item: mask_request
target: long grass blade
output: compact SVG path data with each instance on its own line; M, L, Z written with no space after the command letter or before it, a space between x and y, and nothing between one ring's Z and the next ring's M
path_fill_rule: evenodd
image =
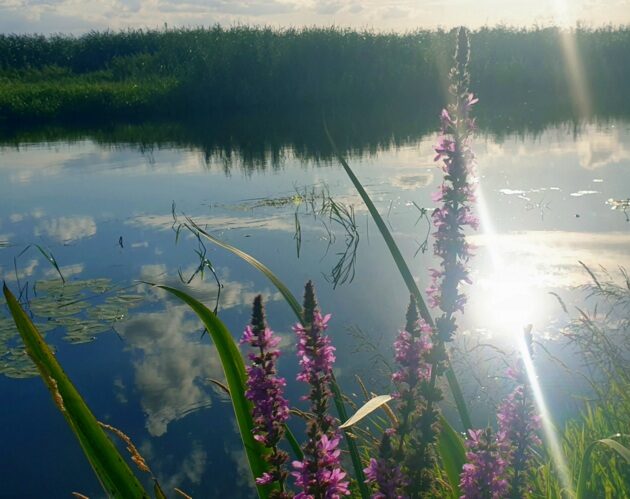
M39 244L35 244L36 247L40 252L46 259L55 269L60 277L63 283L65 284L65 279L55 258L52 252L48 252L43 249Z
M148 498L149 496L114 445L105 433L81 396L63 370L39 332L5 284L3 290L6 301L17 328L24 343L28 354L35 364L42 378L52 395L54 401L75 434L87 458L108 496L120 498Z
M187 217L187 224L189 229L197 232L215 244L231 252L264 274L277 288L293 311L299 322L301 322L303 317L302 308L299 302L284 283L265 265L249 254L213 236L201 228L191 219ZM353 439L344 431L345 438L348 448L362 499L366 499L370 497L369 491L364 478L363 467L357 446ZM341 421L346 421L348 416L341 392L334 376L330 387L333 393L333 401L338 414Z
M612 438L614 438L622 436L618 434L610 437L593 441L586 449L582 458L579 471L578 482L576 493L576 499L587 499L588 497L592 497L588 488L588 480L591 474L591 455L597 444L602 445L616 452L630 464L630 450Z
M444 417L440 414L440 431L438 436L437 447L442 463L452 490L452 497L456 498L460 497L460 490L459 486L462 467L466 462L465 449L463 439L452 427Z
M324 128L335 155L367 207L370 214L386 244L403 279L409 291L415 298L421 317L434 328L434 321L423 299L420 291L411 272L386 224L371 199L347 162L339 152L324 122ZM473 428L468 409L456 376L449 362L446 375L463 426L467 429Z
M252 404L245 396L246 386L246 375L245 366L240 352L230 332L220 319L203 304L186 293L174 288L163 285L156 286L167 291L183 301L194 311L203 323L211 336L218 353L224 372L239 430L254 479L260 477L267 469L267 464L264 459L266 448L254 439L253 432ZM269 487L256 485L259 497L266 498L269 494Z
M197 232L210 241L219 246L231 252L261 272L273 283L292 309L295 315L300 319L302 313L301 306L298 301L291 292L277 276L265 265L254 257L243 251L213 236L201 228L191 219L187 217L187 224L193 232Z

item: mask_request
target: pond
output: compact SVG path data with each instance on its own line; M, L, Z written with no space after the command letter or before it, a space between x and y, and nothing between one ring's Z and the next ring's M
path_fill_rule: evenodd
M3 279L22 299L56 351L56 355L98 418L128 433L166 489L180 488L194 496L251 497L247 465L227 398L211 380L222 379L221 368L210 340L188 307L140 281L168 283L191 291L217 312L236 337L249 321L252 298L262 292L270 325L282 336L281 371L289 379L288 396L296 401L304 389L292 380L297 372L291 312L271 282L237 257L181 227L187 216L219 238L251 254L271 268L298 297L309 278L315 282L322 311L333 314L330 331L337 350L336 374L346 394L360 402L362 396L355 373L376 393L386 389L393 337L403 325L408 294L382 239L342 167L333 159L319 124L301 140L290 128L245 121L219 133L168 125L133 125L79 133L55 129L3 138L0 153L0 268ZM468 303L454 357L478 424L486 424L487 407L497 400L501 367L493 349L514 353L522 327L532 323L535 338L570 364L572 360L557 338L568 319L553 291L570 307L585 298L578 287L591 279L581 263L594 268L630 267L630 120L601 118L578 123L551 123L494 133L480 127L473 144L477 157L479 231L469 237L475 246ZM72 435L23 351L4 307L0 319L0 422L2 495L21 497L68 496L71 490L99 498L100 488ZM433 266L430 215L434 206L431 195L441 183L441 171L433 161L438 120L428 117L388 133L360 122L352 130L330 124L349 161L392 231L422 289L428 285L428 268ZM543 391L558 420L578 406L574 396L587 390L573 377L561 371L541 349L536 359ZM299 420L293 422L298 433L304 429Z

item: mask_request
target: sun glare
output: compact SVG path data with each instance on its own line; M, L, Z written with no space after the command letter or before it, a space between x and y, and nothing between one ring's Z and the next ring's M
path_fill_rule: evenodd
M516 345L515 332L520 331L524 325L533 322L540 317L544 302L540 292L543 279L539 274L538 270L529 266L526 262L512 261L506 262L484 196L481 184L477 187L477 205L484 244L484 249L489 254L490 264L476 279L482 299L478 300L476 314L483 319L484 325L503 340L508 340L511 344Z
M536 404L549 450L564 490L572 490L567 465L557 436L557 432L550 415L544 397L523 331L535 316L539 315L541 304L539 281L536 277L536 269L529 269L521 263L512 261L507 262L503 256L480 183L477 188L477 205L482 233L487 242L485 248L489 253L492 267L489 276L480 278L479 282L484 294L480 312L495 330L505 336L514 339L520 353Z

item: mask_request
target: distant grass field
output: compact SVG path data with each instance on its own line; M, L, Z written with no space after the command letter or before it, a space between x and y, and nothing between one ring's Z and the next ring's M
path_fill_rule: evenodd
M296 109L308 107L367 106L390 103L437 108L443 103L454 37L446 31L420 31L404 34L387 34L337 29L272 29L249 27L153 31L93 32L80 36L0 35L0 119L14 121L46 120L57 121L151 117L185 118L214 111ZM571 108L570 82L559 29L552 28L521 30L502 28L485 28L472 33L471 86L488 107L546 110L549 106ZM572 33L582 65L585 85L594 107L617 108L626 102L625 94L630 76L630 28L578 29Z

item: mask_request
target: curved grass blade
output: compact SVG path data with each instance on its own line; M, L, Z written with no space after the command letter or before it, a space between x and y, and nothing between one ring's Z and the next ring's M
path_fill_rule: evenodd
M6 301L29 355L37 367L41 376L51 393L54 401L75 434L90 464L94 470L104 490L110 497L131 498L148 498L149 496L87 406L82 398L55 358L52 352L5 283L3 291Z
M592 441L586 449L582 458L579 472L578 483L576 491L576 499L586 499L590 497L587 484L591 471L591 454L597 444L603 445L616 452L630 464L630 450L618 442L612 439L622 436L619 433L608 438Z
M39 244L35 244L35 246L46 259L54 268L57 272L61 279L63 284L65 284L65 279L55 258L51 252L46 252Z
M289 428L288 425L284 424L285 430L285 436L297 460L303 460L304 456L303 452L297 440ZM219 388L229 397L230 395L230 390L226 385L219 381L215 379L209 379L209 381Z
M243 251L213 236L201 228L190 218L186 217L188 228L194 232L197 232L215 244L231 252L264 274L276 287L283 296L300 321L302 314L301 306L297 300L291 292L277 276L265 265L254 257Z
M187 227L191 230L196 231L212 242L225 249L231 252L264 274L277 288L293 311L299 322L302 322L303 315L301 305L288 288L284 284L269 268L249 254L213 236L201 228L191 219L187 217ZM348 437L344 431L356 478L363 499L369 498L370 494L365 481L362 464L357 445L352 438ZM342 395L336 380L333 375L331 386L333 394L333 401L341 421L346 421L348 417Z
M252 403L245 397L246 385L246 375L245 366L240 352L230 332L220 319L202 303L189 295L175 288L163 285L155 285L167 291L183 301L194 311L203 323L211 336L218 353L224 372L239 430L254 480L262 475L267 469L267 464L264 459L266 451L265 447L255 440L252 432L254 427L252 415ZM269 494L269 487L256 485L259 497L266 498Z
M156 499L167 499L166 495L165 494L156 480L154 483L154 495Z
M297 460L304 460L304 455L299 443L287 425L285 423L285 436Z
M369 196L349 165L338 151L325 123L324 128L335 155L353 184L366 206L387 246L402 277L411 295L415 297L419 312L426 323L434 327L434 322L411 272L386 224ZM446 373L447 379L463 425L467 429L472 428L472 424L468 409L454 371L449 361Z
M459 485L462 468L466 461L465 449L463 439L460 434L456 432L444 417L440 414L440 430L437 442L437 448L452 491L452 497L456 498L460 497L460 490Z
M300 322L303 320L302 307L294 296L284 284L269 268L253 257L245 252L227 243L216 238L202 229L189 218L187 220L191 227L212 242L238 256L245 261L261 272L273 283L283 296ZM360 458L357 446L353 439L346 436L346 440L353 465L355 476L359 485L362 498L367 499L369 496L369 491L365 483L365 479L363 471L363 465ZM347 413L341 392L334 376L331 385L331 389L333 393L333 401L339 416L340 420L344 421L348 419Z
M343 429L348 428L359 422L361 420L380 407L388 402L392 399L391 395L381 395L372 398L369 400L355 412L356 413L352 416L342 424L339 427Z

